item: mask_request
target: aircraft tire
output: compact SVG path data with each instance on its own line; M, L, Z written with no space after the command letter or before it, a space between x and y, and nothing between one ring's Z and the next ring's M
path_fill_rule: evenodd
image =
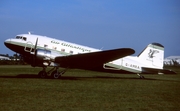
M51 73L51 78L54 79L58 79L60 76L59 71L58 74L56 70Z
M46 78L47 77L47 73L44 71L40 71L38 74L39 77L42 78Z

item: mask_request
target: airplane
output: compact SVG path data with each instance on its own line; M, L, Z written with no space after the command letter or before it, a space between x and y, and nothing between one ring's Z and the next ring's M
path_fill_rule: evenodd
M144 77L142 73L159 73L170 72L174 72L170 70L163 69L164 50L164 46L159 43L152 43L147 46L138 56L129 56L135 53L134 49L128 48L122 48L107 50L101 50L73 43L44 36L29 33L27 34L20 34L13 38L7 39L4 43L6 47L19 54L23 57L24 61L31 65L33 67L42 67L42 70L38 74L40 78L45 78L50 75L52 78L57 79L63 75L68 69L75 69L73 68L80 69L90 70L103 71L114 71L120 73L125 73L125 72L137 74L142 80ZM47 67L53 67L51 70L47 71L46 70ZM65 70L59 71L60 66Z

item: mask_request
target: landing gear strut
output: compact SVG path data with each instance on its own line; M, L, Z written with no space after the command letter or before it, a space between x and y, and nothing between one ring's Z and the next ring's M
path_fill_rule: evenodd
M140 78L141 79L145 79L145 77L139 74L137 74Z

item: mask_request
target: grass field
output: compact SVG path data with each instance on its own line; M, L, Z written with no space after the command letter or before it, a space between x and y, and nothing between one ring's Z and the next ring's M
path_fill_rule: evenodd
M81 111L79 110L86 111L122 111L126 110L131 111L137 111L141 110L150 111L179 111L180 107L180 69L176 68L176 70L179 73L175 75L144 75L147 78L143 80L138 78L138 76L131 74L115 74L95 72L90 71L78 70L69 70L59 79L42 79L38 78L37 74L42 68L32 68L29 66L0 66L0 111L15 111L13 110L22 111L42 111L40 110L47 111Z

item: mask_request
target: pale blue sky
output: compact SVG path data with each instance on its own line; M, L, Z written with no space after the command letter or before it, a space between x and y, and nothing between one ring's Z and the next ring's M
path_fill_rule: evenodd
M160 43L165 46L165 57L173 55L180 55L180 0L0 0L0 46L0 54L6 54L13 55L14 53L4 46L4 42L6 39L15 37L18 34L26 33L29 31L33 32L34 34L43 35L67 41L100 49L103 47L104 51L106 49L122 48L123 47L133 48L136 52L135 55L138 55L149 43L156 42Z

